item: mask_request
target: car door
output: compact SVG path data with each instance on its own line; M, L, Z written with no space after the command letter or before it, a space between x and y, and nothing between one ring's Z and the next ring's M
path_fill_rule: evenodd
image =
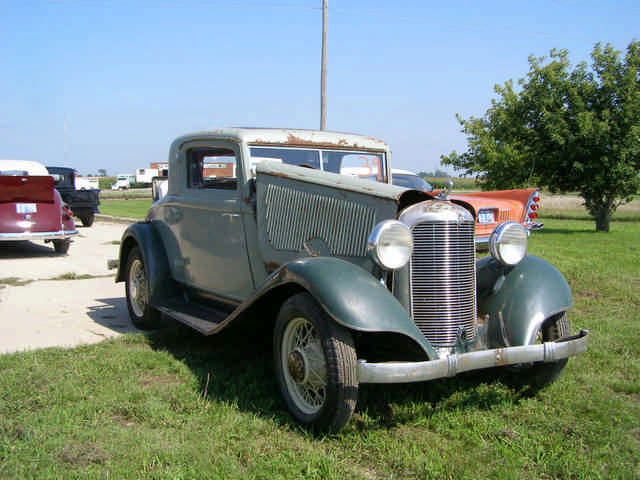
M251 207L242 201L239 177L240 170L239 153L234 145L223 147L196 147L186 150L187 184L182 193L180 201L179 239L184 276L184 282L200 290L224 297L229 300L242 301L254 291L254 285L248 257L244 226L244 216L253 214Z

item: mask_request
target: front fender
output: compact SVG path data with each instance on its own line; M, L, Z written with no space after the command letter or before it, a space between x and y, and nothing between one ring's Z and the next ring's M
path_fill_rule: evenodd
M569 286L563 276L553 265L535 256L528 255L515 267L504 267L488 255L477 262L478 308L480 316L489 315L488 332L489 347L525 345L534 343L537 334L544 320L555 314L568 310L573 305Z
M352 330L363 332L383 332L398 333L409 337L419 344L429 358L437 358L437 354L415 325L404 308L388 290L368 272L358 266L343 260L331 257L314 257L299 259L285 264L270 276L255 297L260 297L280 285L294 283L307 290L336 322Z
M150 293L150 304L157 304L173 294L173 283L171 279L168 259L160 236L151 223L147 222L138 222L128 226L124 233L121 240L117 275L115 282L125 281L126 269L126 263L130 252L136 245L140 250L143 261L146 266Z

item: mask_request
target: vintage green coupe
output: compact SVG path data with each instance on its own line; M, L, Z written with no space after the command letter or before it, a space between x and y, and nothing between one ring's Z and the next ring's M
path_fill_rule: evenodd
M489 256L476 261L473 216L464 205L440 196L391 185L390 149L384 142L364 136L323 131L228 128L186 135L175 140L170 149L168 193L152 206L145 221L130 225L123 235L116 281L125 281L128 310L135 326L154 329L163 313L209 336L234 322L246 322L246 328L268 328L273 335L274 367L279 387L290 413L301 423L322 430L336 430L344 426L354 412L360 383L393 383L427 381L473 370L499 366L523 383L539 387L556 379L570 356L586 351L588 331L571 336L566 311L573 305L568 284L559 272L544 260L527 255L527 231L512 221L499 225L491 235Z

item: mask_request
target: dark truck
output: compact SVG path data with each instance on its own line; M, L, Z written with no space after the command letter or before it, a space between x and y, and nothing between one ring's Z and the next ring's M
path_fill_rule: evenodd
M69 207L75 216L79 218L85 227L90 227L93 223L95 213L99 213L98 207L99 203L99 189L77 189L75 184L76 172L74 169L65 167L46 167L48 171L54 178L55 189L59 192L63 200Z

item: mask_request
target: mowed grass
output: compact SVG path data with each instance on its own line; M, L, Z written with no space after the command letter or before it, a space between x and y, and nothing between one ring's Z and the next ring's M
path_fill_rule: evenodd
M572 359L558 381L535 396L505 387L494 371L415 385L362 386L357 411L345 429L336 435L318 436L299 428L288 416L276 390L271 363L270 339L233 329L208 338L177 325L146 335L131 335L96 345L67 349L55 348L0 356L0 478L157 479L227 478L272 479L423 479L638 479L640 470L640 223L614 223L610 234L596 234L590 221L546 220L545 229L531 236L530 252L554 263L571 283L575 305L570 314L573 329L589 328L592 336L588 352Z
M136 219L144 219L152 203L152 198L129 198L127 199L102 200L99 208L101 213L106 215Z

